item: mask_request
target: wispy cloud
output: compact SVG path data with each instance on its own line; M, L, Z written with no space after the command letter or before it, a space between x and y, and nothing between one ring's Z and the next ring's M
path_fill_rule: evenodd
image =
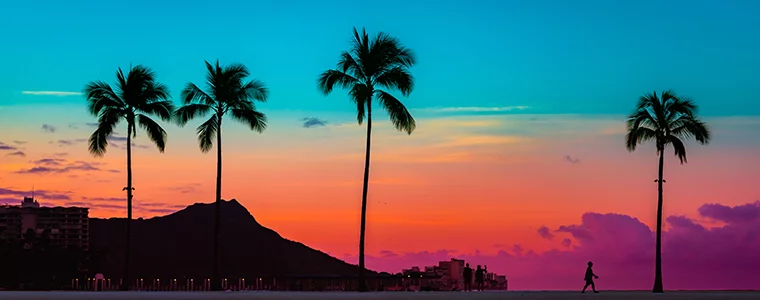
M13 142L16 144L21 145L28 143L26 141L14 140Z
M78 96L83 94L80 92L59 91L22 91L22 94L27 95L37 95L58 96Z
M523 110L530 109L530 106L505 106L501 107L443 107L423 108L417 110L428 112L440 113L459 112L504 112L519 111Z
M50 143L56 143L60 146L69 146L81 143L87 141L87 139L74 139L72 140L59 140L55 142L51 141Z
M34 162L35 166L28 169L23 169L13 172L19 174L56 174L67 173L77 171L105 171L97 166L99 163L90 163L83 161L76 161L68 163L62 159L42 159Z
M52 200L69 200L72 198L69 196L70 192L58 192L43 190L35 190L34 192L35 196ZM31 196L32 192L31 190L28 191L16 190L9 188L0 188L0 196L12 196L20 198L26 196Z
M577 158L573 157L569 155L565 155L564 158L565 161L570 163L572 164L576 164L581 162L581 160Z
M307 118L303 118L302 121L303 121L302 126L305 128L321 127L326 126L327 122L328 121L323 120L313 117L309 117Z
M184 194L192 193L197 192L199 187L201 187L201 183L191 183L193 184L188 184L183 186L171 187L167 188L170 190L177 191Z
M47 124L43 124L41 128L43 132L52 133L56 132L56 127L52 125Z
M2 142L0 142L0 150L17 150L17 148L13 146L8 145Z
M9 156L17 156L24 157L27 155L24 152L20 151L15 151L17 152L13 152L6 155Z

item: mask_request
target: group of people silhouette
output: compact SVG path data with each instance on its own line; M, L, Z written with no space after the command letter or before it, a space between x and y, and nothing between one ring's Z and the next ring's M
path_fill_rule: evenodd
M600 278L592 271L593 263L590 261L586 264L588 265L584 276L585 285L581 293L585 293L586 290L590 285L594 294L599 292L595 289L595 284L594 279ZM475 277L476 287L478 291L484 291L485 274L487 274L487 265L482 268L478 264L474 272ZM472 291L471 284L473 280L473 271L468 262L463 271L464 291Z
M487 265L484 269L478 264L474 272L476 285L478 291L484 291L485 275L487 272ZM473 280L473 271L468 262L463 271L464 287L464 291L472 291L471 284Z

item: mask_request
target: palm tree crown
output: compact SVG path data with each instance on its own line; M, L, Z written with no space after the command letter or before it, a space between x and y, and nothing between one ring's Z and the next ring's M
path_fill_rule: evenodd
M661 155L667 145L672 145L681 163L686 163L686 149L684 143L686 139L693 138L701 144L708 144L710 140L710 133L705 123L696 116L697 108L696 104L690 99L677 96L673 91L664 91L659 98L656 92L641 97L636 109L628 118L627 123L628 131L626 137L626 146L629 151L634 151L638 145L651 140L655 140L657 152Z
M371 40L364 29L361 34L354 28L354 36L351 50L342 52L336 69L328 70L322 73L318 79L318 86L325 95L329 94L335 86L349 90L349 94L357 109L357 121L361 125L367 115L368 109L371 114L371 101L373 96L389 114L392 122L397 130L411 134L416 126L416 122L403 104L388 92L376 87L399 90L404 96L408 96L414 87L414 79L408 69L415 63L415 56L411 49L406 48L395 38L381 32Z
M125 77L120 67L117 72L117 85L115 89L103 81L92 81L85 88L84 93L87 99L89 112L98 118L98 126L89 139L89 152L95 156L103 156L106 152L109 138L113 133L115 128L122 120L126 120L128 125L127 135L136 136L135 125L141 126L146 131L148 136L162 153L165 149L166 141L166 132L161 126L148 116L154 115L166 121L170 120L174 109L173 103L166 99L170 98L168 88L155 80L155 73L146 67L138 65L131 68L129 72Z
M212 149L214 139L221 125L219 121L220 117L225 115L229 112L232 118L249 126L251 130L261 133L266 129L267 123L266 115L256 110L253 100L266 102L268 95L268 91L263 82L255 79L247 82L242 81L251 74L243 64L233 64L226 67L220 67L218 60L214 66L205 61L207 69L207 83L208 87L205 92L193 83L188 83L182 91L181 96L184 105L175 112L176 121L182 125L197 117L203 116L209 112L215 113L197 128L199 145L202 152L207 152Z

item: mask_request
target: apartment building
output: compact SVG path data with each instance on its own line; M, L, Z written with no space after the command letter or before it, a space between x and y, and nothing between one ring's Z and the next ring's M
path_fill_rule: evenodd
M89 247L89 223L88 208L78 207L42 207L34 198L24 197L20 206L5 205L0 207L0 240L23 240L26 234L31 229L38 236L47 235L50 239L51 245L61 247L77 247L87 251Z

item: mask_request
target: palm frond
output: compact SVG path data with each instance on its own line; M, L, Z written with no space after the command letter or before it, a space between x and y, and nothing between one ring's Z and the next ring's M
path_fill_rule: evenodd
M221 69L219 66L219 61L217 60L215 66L210 64L208 61L204 61L207 69L206 79L209 90L213 92L219 84L217 80L221 77Z
M670 144L673 146L675 154L679 159L682 165L683 164L687 162L686 153L686 149L684 144L682 140L681 140L677 137L672 135L665 138L665 142Z
M254 79L246 83L240 87L237 97L241 100L257 100L261 102L266 102L269 94L269 91L263 82L259 80Z
M354 36L352 42L352 47L351 52L358 58L359 62L365 61L368 57L369 53L369 37L365 29L363 27L361 34L358 31L354 26L353 31ZM365 73L366 77L367 76L371 75ZM367 68L362 68L365 70Z
M387 92L380 90L376 90L375 92L381 105L383 106L390 116L392 122L397 130L405 132L408 134L412 133L416 127L416 122L404 105L397 99Z
M697 105L691 100L685 97L676 95L672 90L666 90L658 97L656 92L640 96L636 111L629 116L627 121L628 131L626 138L626 146L629 151L634 151L637 145L649 140L656 140L656 147L660 154L668 144L673 145L676 154L682 163L686 163L686 150L684 144L684 140L692 138L703 144L709 143L711 134L705 123L696 116Z
M629 151L634 151L638 145L648 141L657 139L657 135L655 131L649 128L643 127L639 127L628 131L626 135L626 146Z
M364 120L366 117L366 108L368 104L371 105L371 103L367 103L366 101L354 101L356 105L357 113L357 121L359 125L362 125Z
M670 134L676 137L684 139L688 139L693 138L697 141L702 144L709 144L711 136L710 130L705 123L693 116L680 118L678 126L671 129Z
M377 67L383 68L397 66L410 67L415 64L416 60L413 51L404 47L398 39L387 34L380 32L372 42L370 46L370 56L377 59Z
M197 117L203 116L209 112L215 110L210 106L206 104L191 103L193 104L188 104L181 107L174 112L174 120L178 125L183 126L187 124L191 120Z
M342 51L337 67L338 70L344 73L349 74L358 79L365 81L368 79L364 73L362 65L358 62L355 59L348 51Z
M141 98L148 102L153 102L166 100L171 99L171 96L168 87L160 83L156 82L152 82L152 83L145 86L142 92Z
M142 102L153 99L155 100L168 98L168 92L160 83L157 91L156 88L155 73L147 67L140 65L136 65L130 69L123 83L121 78L120 81L120 86L124 100L129 106L137 106ZM164 98L154 98L159 96L164 96ZM121 70L119 70L122 78Z
M397 66L383 72L375 79L375 83L381 86L385 87L389 89L396 89L400 91L404 96L408 96L412 91L414 87L414 79L412 75L407 71L405 67Z
M361 125L366 117L366 109L372 105L372 101L373 92L371 88L365 84L357 83L352 86L349 92L349 96L352 102L356 103L357 109L357 122Z
M142 104L136 107L137 110L150 115L155 115L165 121L171 120L174 109L174 105L172 101L155 101Z
M123 118L123 111L115 108L107 108L102 110L98 119L98 126L94 132L91 135L89 139L89 152L96 157L101 157L107 152L108 139L112 134L114 129Z
M252 130L262 133L266 129L267 125L267 118L264 113L262 113L253 109L240 109L234 108L230 110L232 118L235 120L245 124Z
M188 83L185 87L181 92L181 97L184 104L189 104L194 103L198 104L213 105L215 104L215 100L205 92L198 87L192 83Z
M98 116L103 108L110 108L114 109L123 107L125 104L113 90L109 84L101 81L95 81L88 83L84 89L84 94L88 103L88 111L94 116Z
M224 81L223 81L225 85L232 87L236 87L241 85L244 78L249 77L250 73L248 69L244 64L234 63L222 68L223 72L222 71Z
M637 129L639 127L646 127L657 131L658 125L657 121L648 110L644 108L645 109L639 109L630 115L629 116L627 122L627 127L629 131Z
M213 142L218 130L219 125L217 120L218 116L214 114L206 121L199 126L196 130L198 138L200 150L205 153L211 150L213 146Z
M139 114L136 117L138 125L146 131L150 140L155 144L161 153L163 153L165 149L166 142L167 136L166 131L157 123L149 117L145 115Z
M352 86L358 84L359 82L356 78L352 76L337 70L327 70L321 74L318 78L318 87L324 95L328 95L333 89L336 85L339 87L346 89L352 88Z

